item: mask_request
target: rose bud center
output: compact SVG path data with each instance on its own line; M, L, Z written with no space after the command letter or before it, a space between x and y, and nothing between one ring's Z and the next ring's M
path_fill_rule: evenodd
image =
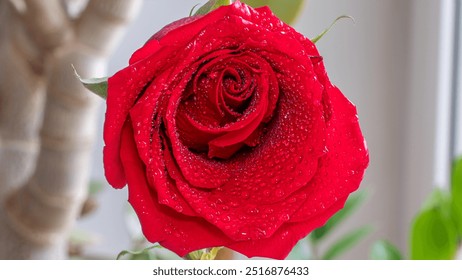
M207 153L208 157L226 159L232 156L241 149L247 149L257 146L264 132L264 128L269 122L276 105L278 92L277 81L269 63L251 51L236 51L228 50L225 55L222 51L214 57L210 55L203 60L186 88L179 105L176 120L181 141L192 151L200 153Z

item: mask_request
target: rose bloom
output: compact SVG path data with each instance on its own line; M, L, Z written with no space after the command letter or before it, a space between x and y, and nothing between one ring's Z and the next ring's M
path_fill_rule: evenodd
M121 188L128 183L129 201L138 215L144 234L149 241L156 242L182 256L194 250L219 246L228 247L249 257L256 256L284 259L296 243L314 229L321 226L335 213L342 208L350 193L358 188L368 163L368 152L359 125L355 107L328 79L322 59L313 43L277 18L267 7L254 9L240 2L223 6L203 16L188 17L167 25L131 56L129 66L109 78L106 117L104 127L104 166L107 179L114 188Z

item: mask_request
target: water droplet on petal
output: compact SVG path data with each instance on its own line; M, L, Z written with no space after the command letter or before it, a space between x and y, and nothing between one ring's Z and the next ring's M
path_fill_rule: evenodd
M276 197L280 197L284 196L285 192L283 191L285 190L279 189L277 191L276 189L275 195Z

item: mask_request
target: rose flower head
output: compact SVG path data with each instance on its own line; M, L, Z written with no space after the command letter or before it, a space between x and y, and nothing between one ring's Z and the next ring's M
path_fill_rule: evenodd
M221 7L205 15L185 18L168 25L151 37L149 41L132 55L128 66L109 78L106 116L104 127L104 164L106 177L113 187L121 188L128 184L129 201L138 215L144 234L149 241L156 242L182 256L192 251L209 247L224 246L250 257L257 256L284 259L299 240L322 225L343 206L349 195L359 187L369 160L367 147L359 126L356 108L329 80L320 55L312 42L276 17L268 7L254 9L238 1L231 5Z

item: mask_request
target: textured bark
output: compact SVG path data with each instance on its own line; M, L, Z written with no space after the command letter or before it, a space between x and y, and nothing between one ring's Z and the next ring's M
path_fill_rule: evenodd
M105 76L107 57L117 44L128 21L133 18L142 0L91 0L78 15L70 15L62 1L56 0L0 0L0 200L0 259L54 259L66 257L66 238L86 197L91 149L95 133L95 117L98 98L87 92L73 75L72 63L83 77Z

